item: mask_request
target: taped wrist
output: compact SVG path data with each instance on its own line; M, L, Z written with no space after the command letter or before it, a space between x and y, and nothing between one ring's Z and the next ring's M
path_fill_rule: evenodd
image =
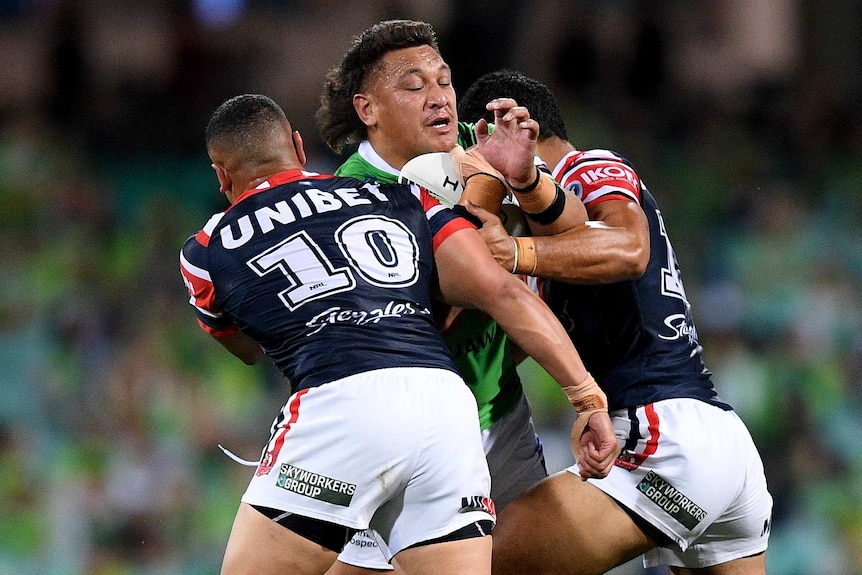
M526 188L512 188L519 205L526 216L540 224L545 225L552 223L564 212L566 198L562 188L549 176L537 168L537 178L535 182Z
M499 215L503 199L507 192L506 186L502 179L490 173L484 172L477 172L465 178L464 185L464 189L458 203L462 205L468 200L475 205L483 208L496 215Z
M591 416L595 413L608 411L607 397L598 385L592 375L588 373L586 378L579 384L562 388L567 397L577 412L577 416L572 429L572 445L576 458L581 459L583 452L580 443L580 438L588 424Z
M530 237L519 237L513 236L512 238L514 245L514 259L512 273L530 275L534 275L537 267L537 252L534 239Z

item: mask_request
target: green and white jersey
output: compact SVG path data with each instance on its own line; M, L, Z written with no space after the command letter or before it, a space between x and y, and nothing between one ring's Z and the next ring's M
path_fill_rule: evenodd
M481 429L486 429L512 411L524 393L507 335L493 319L481 311L468 309L462 311L453 323L442 335L454 356L461 374L477 400ZM384 183L397 182L398 171L383 160L373 149L368 141L363 141L356 152L349 157L336 171L336 175L352 177L368 181L378 181ZM459 143L466 148L475 144L475 135L471 124L459 123Z

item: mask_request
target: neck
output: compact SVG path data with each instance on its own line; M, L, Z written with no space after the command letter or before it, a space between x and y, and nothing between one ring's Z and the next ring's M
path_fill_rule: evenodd
M245 177L238 177L234 176L233 186L228 196L229 201L232 203L244 193L249 190L254 188L277 174L293 169L301 169L303 166L297 163L283 163L275 167L271 167L264 171L258 171Z
M576 149L571 143L566 140L557 137L553 137L543 141L537 142L536 153L546 164L552 171L563 157Z
M375 134L369 132L369 136L367 140L379 158L394 170L399 171L407 161L403 156L403 152L385 138L381 137L375 137Z

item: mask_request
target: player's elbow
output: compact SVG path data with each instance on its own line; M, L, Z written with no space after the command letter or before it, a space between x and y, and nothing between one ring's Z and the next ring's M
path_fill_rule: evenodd
M621 280L632 280L640 278L645 272L649 263L650 253L649 243L637 242L622 250L617 260L620 267L619 273Z
M499 314L505 313L513 306L520 305L525 298L531 298L535 296L526 283L516 276L504 272L497 277L494 282L486 282L482 289L476 291L477 295L482 301L478 307L499 321Z
M618 241L607 246L602 262L605 267L601 283L610 283L635 280L641 277L646 271L650 257L650 249L649 236L630 232L618 235Z
M245 355L239 357L247 365L254 365L258 363L263 359L264 355L262 351L253 351Z

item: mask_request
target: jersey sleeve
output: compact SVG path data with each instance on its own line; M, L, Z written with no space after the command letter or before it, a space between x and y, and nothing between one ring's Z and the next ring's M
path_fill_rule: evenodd
M434 251L450 236L457 231L468 228L476 229L475 225L465 218L459 215L450 208L440 202L423 187L411 184L411 192L420 200L431 228L433 240L433 247Z
M234 322L225 316L216 303L216 296L214 286L207 265L207 257L206 248L210 237L205 229L187 239L180 253L180 271L190 297L189 302L194 308L198 323L202 329L215 337L226 337L236 332L238 328Z
M641 203L641 183L637 174L627 161L608 150L590 150L568 156L554 171L554 177L565 188L576 194L587 207L603 201L612 200L623 200Z

